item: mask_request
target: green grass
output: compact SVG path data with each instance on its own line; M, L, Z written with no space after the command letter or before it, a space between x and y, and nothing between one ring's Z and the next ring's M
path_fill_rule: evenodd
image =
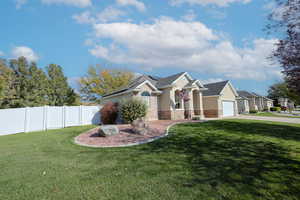
M68 199L72 200L83 199L112 200L153 199L188 200L192 199L215 200L267 200L295 200L300 198L300 125L235 119L231 120L210 121L205 123L175 125L171 130L170 136L148 144L127 148L117 148L97 149L78 146L72 143L74 136L93 127L76 127L50 131L21 134L0 137L0 199L10 200L21 199L36 200L57 199L61 200Z
M282 115L278 115L273 113L267 112L263 112L259 113L251 114L249 115L256 116L271 117L276 117L291 118L300 118L300 116L294 116Z

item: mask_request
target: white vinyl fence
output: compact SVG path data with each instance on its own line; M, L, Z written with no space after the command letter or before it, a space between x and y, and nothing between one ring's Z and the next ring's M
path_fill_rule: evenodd
M96 106L69 106L55 107L45 106L43 107L32 107L9 109L0 109L0 135L5 135L24 132L38 131L50 129L65 128L63 127L78 126L82 125L99 124L100 122L100 112L99 114L100 107Z

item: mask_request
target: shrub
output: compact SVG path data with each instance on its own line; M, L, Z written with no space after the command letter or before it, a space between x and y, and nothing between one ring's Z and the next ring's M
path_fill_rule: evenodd
M104 124L115 124L116 121L118 116L118 103L111 102L107 102L100 111L101 115L101 122Z
M287 107L283 106L281 106L281 111L287 111Z
M147 113L147 106L143 101L135 99L131 99L122 103L121 110L121 114L124 121L130 123L137 119L139 119L145 117Z
M249 113L251 114L255 114L259 112L256 110L250 110Z
M281 107L271 107L270 110L274 112L280 112L281 111Z

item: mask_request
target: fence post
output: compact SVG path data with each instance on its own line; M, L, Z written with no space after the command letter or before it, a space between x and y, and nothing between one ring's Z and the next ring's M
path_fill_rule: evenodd
M24 127L24 131L25 133L28 132L29 126L29 122L30 118L29 120L29 114L30 110L29 109L31 108L25 107L25 114Z
M62 118L63 128L67 127L66 126L66 108L64 105L62 108Z
M49 105L48 107L47 105L43 107L43 129L45 132L48 128L47 125L48 125L47 121L48 113L48 109Z
M83 123L83 107L81 104L79 107L79 124L82 125Z

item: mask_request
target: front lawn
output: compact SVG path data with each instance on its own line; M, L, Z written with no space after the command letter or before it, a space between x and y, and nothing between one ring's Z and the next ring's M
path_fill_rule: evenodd
M170 136L149 144L126 148L94 149L75 145L72 141L75 136L91 127L77 127L51 131L12 135L0 137L0 199L57 199L61 200L66 199L74 200L81 199L113 200L134 199L153 199L188 200L192 199L215 200L253 200L257 199L266 200L295 200L300 198L300 125L235 119L231 120L210 121L205 123L175 125L171 130Z
M283 115L276 114L269 112L262 112L260 113L251 114L249 115L255 116L270 117L276 117L291 118L300 118L300 116L293 116L285 115L281 114Z

